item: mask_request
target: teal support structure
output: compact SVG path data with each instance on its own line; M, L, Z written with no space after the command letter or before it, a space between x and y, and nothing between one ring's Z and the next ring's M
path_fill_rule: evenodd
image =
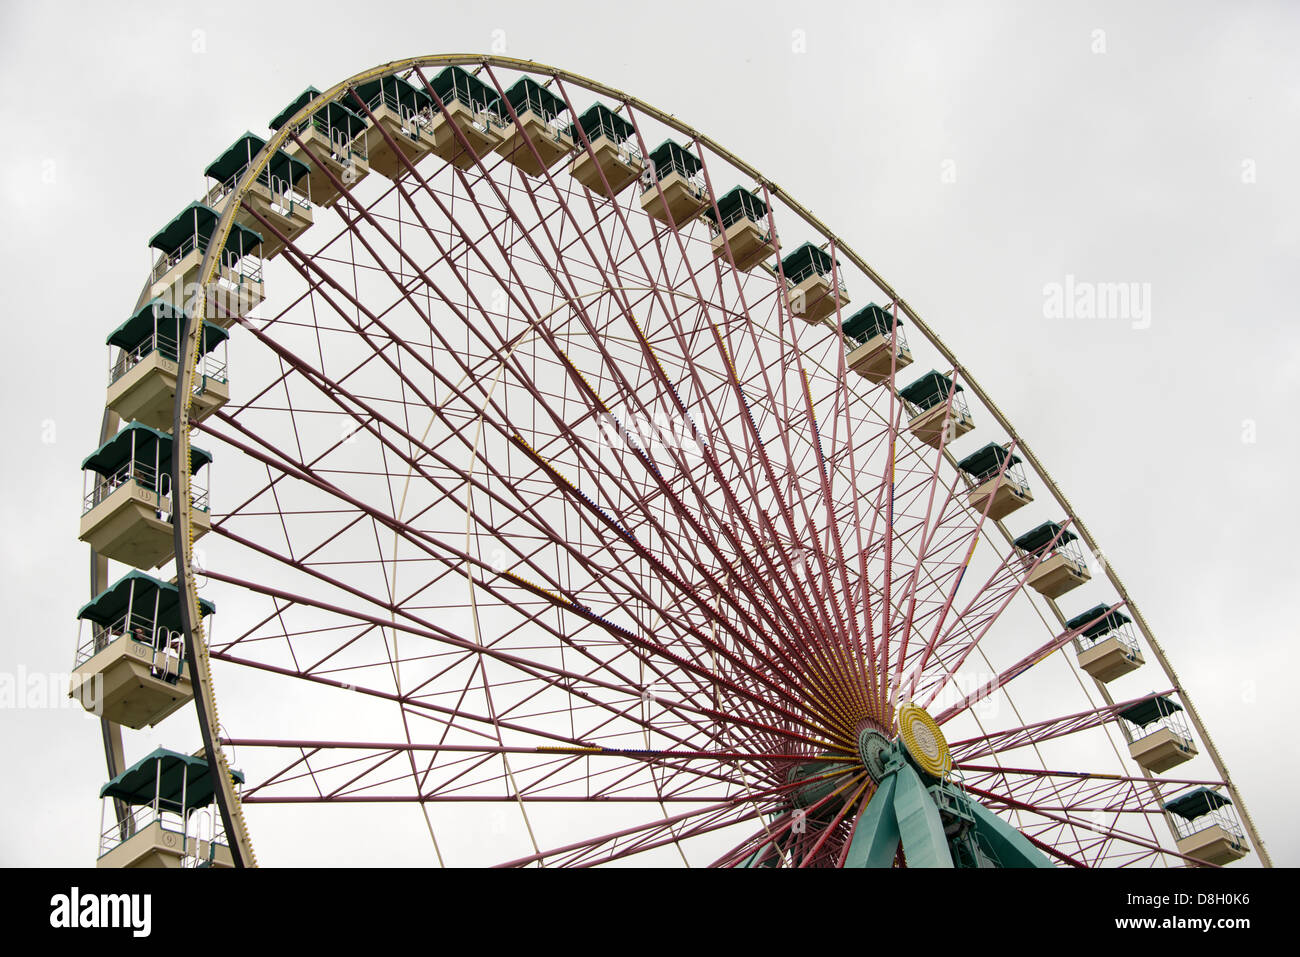
M980 836L988 845L1002 867L1015 868L1047 867L1052 866L1045 855L1018 830L976 801L968 801L968 807L976 819L976 828Z
M1017 829L970 797L959 785L921 770L898 739L892 742L873 732L869 745L861 745L863 765L876 783L876 790L859 816L843 863L846 868L888 868L894 866L900 847L909 868L1052 868L1051 860ZM848 810L844 805L848 798L825 802L842 784L847 767L822 758L791 768L786 777L788 784L804 784L791 792L793 814L801 814L803 808L817 807L808 819L811 827L826 823ZM742 862L740 867L779 867L794 836L786 815L778 815L772 822L780 832Z
M896 782L893 805L904 853L909 867L953 868L953 861L937 807L916 770L905 763L890 776Z
M900 844L908 867L937 868L972 867L1053 867L1051 861L1020 832L947 781L923 776L897 745L880 757L881 772L876 790L858 822L844 863L846 867L874 868L893 867Z
M858 822L844 866L848 868L882 868L892 867L901 838L894 807L895 777L891 775L880 784Z

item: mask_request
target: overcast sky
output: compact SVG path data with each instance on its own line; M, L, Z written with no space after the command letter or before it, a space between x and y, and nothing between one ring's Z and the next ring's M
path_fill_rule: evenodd
M365 68L404 56L489 51L560 66L627 91L685 120L757 167L844 236L935 328L1033 446L1097 537L1162 643L1227 761L1278 864L1300 864L1300 830L1294 821L1297 631L1296 486L1300 351L1295 285L1300 269L1300 5L1284 3L571 3L342 3L273 9L266 3L4 4L0 6L0 119L9 145L0 153L0 218L9 365L1 386L9 413L0 519L5 607L0 674L59 675L71 669L78 606L87 598L87 546L76 541L81 459L95 446L104 396L107 332L129 314L148 266L147 238L202 190L202 169L245 128L264 134L266 121L308 84L324 88ZM69 709L43 709L0 709L0 864L91 864L104 773L97 724ZM1149 315L1124 320L1050 315L1045 288L1070 282L1133 283L1149 294Z

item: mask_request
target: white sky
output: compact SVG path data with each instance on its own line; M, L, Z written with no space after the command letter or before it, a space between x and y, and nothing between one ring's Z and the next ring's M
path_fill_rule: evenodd
M202 169L245 128L265 134L265 122L308 84L323 88L362 69L403 56L449 52L497 52L563 67L627 91L685 120L756 166L843 235L945 339L1035 449L1105 548L1197 703L1278 864L1300 864L1295 792L1297 511L1293 502L1300 347L1294 281L1300 274L1300 6L1282 3L625 4L577 2L464 4L319 3L268 14L267 3L41 4L6 1L0 8L0 118L9 144L0 154L0 234L10 361L1 388L10 411L0 512L0 577L9 623L0 642L0 674L63 674L71 668L77 609L87 596L87 547L76 540L81 460L95 445L104 395L105 335L125 317L143 284L147 238L202 189ZM69 709L0 709L0 864L91 864L104 774L97 723ZM1044 285L1076 281L1149 283L1152 321L1044 318Z

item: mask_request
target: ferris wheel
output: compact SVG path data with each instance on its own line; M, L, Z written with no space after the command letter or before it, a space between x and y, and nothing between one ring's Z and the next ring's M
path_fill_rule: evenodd
M733 866L1187 866L1269 859L1221 756L1135 602L1033 450L943 341L858 253L759 171L686 124L620 91L559 69L507 58L448 55L391 62L294 99L260 134L244 133L205 169L211 188L150 238L157 257L140 298L108 337L111 369L99 445L86 459L81 538L92 546L90 591L75 659L74 693L101 716L107 766L99 865L255 865L254 848L306 820L364 814L383 831L331 830L332 859L378 854L450 865L583 866L617 862ZM195 753L158 749L131 761L131 732L172 717L160 733L197 718L204 746Z

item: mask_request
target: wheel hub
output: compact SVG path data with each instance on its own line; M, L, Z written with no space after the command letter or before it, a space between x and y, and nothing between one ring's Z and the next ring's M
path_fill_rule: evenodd
M886 735L876 729L866 729L860 733L858 740L858 750L861 761L873 780L878 784L884 777L889 767L889 757L893 749L893 744Z
M908 702L899 707L898 715L899 737L910 756L922 771L935 778L945 778L952 769L952 758L942 731L934 720L922 709Z

